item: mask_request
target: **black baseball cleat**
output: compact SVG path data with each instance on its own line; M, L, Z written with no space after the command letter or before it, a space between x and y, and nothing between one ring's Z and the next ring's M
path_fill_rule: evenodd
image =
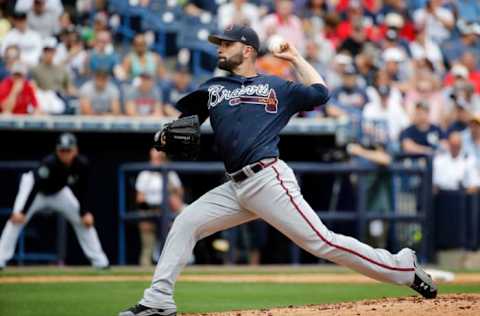
M424 298L431 299L435 298L437 295L437 288L432 279L430 275L425 272L418 264L417 260L415 255L415 262L414 260L415 270L414 282L410 286L411 288L423 296Z
M136 305L126 310L119 313L118 316L176 316L176 311L171 309L160 309L147 307L143 305L139 304Z

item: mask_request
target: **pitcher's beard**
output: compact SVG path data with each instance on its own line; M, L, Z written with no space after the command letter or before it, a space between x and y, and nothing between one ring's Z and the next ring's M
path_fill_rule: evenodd
M223 57L218 59L218 67L223 70L225 70L231 72L241 64L243 63L244 57L243 59L243 54L239 53L229 58L223 58Z

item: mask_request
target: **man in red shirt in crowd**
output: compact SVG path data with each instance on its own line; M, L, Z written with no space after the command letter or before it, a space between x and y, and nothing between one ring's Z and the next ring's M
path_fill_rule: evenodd
M34 114L38 113L38 105L33 86L31 82L26 77L28 71L27 66L19 62L12 64L11 75L0 82L0 113L25 114Z

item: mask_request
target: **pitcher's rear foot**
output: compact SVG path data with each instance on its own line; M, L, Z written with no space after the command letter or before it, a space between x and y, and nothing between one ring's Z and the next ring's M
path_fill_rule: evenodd
M414 258L415 272L414 280L410 287L417 292L423 296L424 298L431 299L435 298L437 295L437 288L432 279L430 275L425 272L419 265L415 256Z

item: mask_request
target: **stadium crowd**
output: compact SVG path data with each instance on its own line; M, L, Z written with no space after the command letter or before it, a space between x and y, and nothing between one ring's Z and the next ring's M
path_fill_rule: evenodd
M296 46L327 79L331 92L329 106L303 115L309 117L348 117L355 128L355 145L349 147L350 153L381 164L388 164L392 153L400 151L415 154L439 154L434 166L456 165L480 165L480 72L478 62L480 54L480 2L472 0L451 1L447 0L362 0L261 0L248 2L244 0L221 1L207 0L177 1L155 0L131 1L88 1L18 0L13 8L3 1L0 25L0 109L2 113L39 115L43 114L114 115L173 117L177 115L174 104L184 94L193 90L200 80L200 76L192 76L191 53L176 42L174 51L166 48L156 49L159 36L148 24L142 23L143 13L132 13L136 7L150 8L167 22L165 12L177 12L177 18L187 16L201 24L213 24L219 29L233 23L249 24L259 33L264 44L273 35L278 34ZM295 79L288 63L275 58L264 48L258 63L259 71ZM455 178L436 175L435 184L442 188L477 187L480 183L480 176ZM126 3L131 11L126 17L118 7ZM125 24L132 30L130 37L123 31Z

